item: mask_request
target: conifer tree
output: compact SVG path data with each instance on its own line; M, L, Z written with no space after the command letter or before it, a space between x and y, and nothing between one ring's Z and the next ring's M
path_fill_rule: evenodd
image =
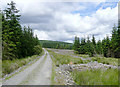
M21 25L19 23L20 15L18 15L18 12L20 12L16 9L15 4L12 0L10 4L9 2L8 5L9 7L5 10L4 10L3 25L2 23L3 27L3 35L4 33L3 38L3 43L5 47L5 43L7 45L8 49L8 54L7 54L8 56L6 58L10 59L19 57L20 55L20 47L21 43L20 42L20 38L22 33L21 29ZM3 56L5 56L4 53ZM4 49L3 50L4 52Z
M73 46L75 51L77 52L75 53L79 53L80 45L79 37L75 36L74 46Z
M2 55L2 59L5 60L12 60L16 58L20 58L33 55L34 53L34 48L36 45L40 45L39 42L38 38L36 37L34 37L32 29L29 26L28 28L24 27L23 31L19 21L20 19L20 15L18 15L19 10L16 9L15 4L12 0L11 3L8 3L8 8L4 10L2 14L3 14L2 19L2 53L3 51ZM40 46L38 46L35 48L39 47L40 49Z

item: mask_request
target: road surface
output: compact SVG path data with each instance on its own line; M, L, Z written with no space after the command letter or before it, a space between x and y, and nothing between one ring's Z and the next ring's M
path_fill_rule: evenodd
M2 85L51 85L51 80L52 66L52 61L48 52L44 49L45 53L44 54L38 61L31 65L27 68L15 75L8 79L9 80L3 81Z

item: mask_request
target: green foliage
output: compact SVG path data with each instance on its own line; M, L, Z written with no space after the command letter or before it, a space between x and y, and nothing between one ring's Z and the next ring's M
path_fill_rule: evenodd
M22 30L22 28L19 21L20 19L19 10L16 9L15 4L12 0L11 3L8 3L8 8L3 11L2 16L2 53L3 51L2 55L2 59L5 60L13 60L17 58L20 58L28 56L32 56L34 53L34 46L39 45L39 41L37 37L38 36L34 37L33 34L32 30L29 26L28 28L24 27Z
M42 50L42 49L41 45L36 45L34 48L34 54L38 55L41 54Z
M93 56L94 50L93 44L92 43L89 39L89 37L87 38L87 42L85 38L82 38L80 42L79 43L79 38L77 37L75 37L74 46L75 53L80 54L90 54L88 55Z
M92 43L94 46L95 48L96 44L96 41L94 35L92 37Z
M102 57L104 58L98 57L92 57L91 60L94 61L98 61L96 62L101 63L111 65L118 66L118 59L114 58L108 58Z
M20 12L16 9L15 4L12 0L10 4L7 5L9 6L5 11L4 9L2 20L2 27L3 25L2 30L3 30L2 35L3 39L2 37L3 42L4 40L3 45L3 51L4 51L4 49L8 51L7 55L6 56L6 52L4 52L3 53L3 59L11 59L19 56L19 48L21 43L20 42L20 38L22 33L21 29L21 25L19 23L19 19L20 15L18 15L18 12Z
M112 53L111 53L113 57L115 57L120 58L120 26L119 24L118 28L114 25L112 33L111 43L111 47Z
M37 58L37 55L33 55L35 56L23 58L19 59L9 60L3 60L2 63L2 76L7 75L5 74L9 74L16 70L24 65L28 64L28 63L33 61L33 60Z
M53 57L52 58L52 59L56 65L65 64L69 64L71 62L74 64L78 64L83 63L83 60L79 58L72 57L69 55L65 55L54 53L53 51L49 50L48 50Z
M72 49L73 48L73 44L71 43L64 42L56 41L44 40L40 40L40 42L42 46L42 47L47 48L61 49Z
M89 54L90 58L91 57L97 54L102 55L105 57L111 57L120 58L120 26L118 26L118 28L115 26L114 25L112 32L112 36L110 39L108 36L101 41L100 39L97 43L93 34L92 39L92 41L89 40L89 36L87 39L87 42L85 38L82 38L80 42L80 44L78 39L80 38L75 37L74 46L75 53L80 54Z
M72 72L72 74L73 78L77 85L118 85L118 69L109 69L107 70L98 69L94 70L90 70L78 71L77 70Z
M100 39L96 44L96 50L97 54L102 54L102 43Z
M73 47L74 47L75 53L79 53L80 44L79 37L75 36L75 39Z
M22 34L21 41L22 45L21 46L21 51L22 49L21 53L23 57L30 56L32 56L34 53L34 46L39 45L39 41L38 38L33 36L33 33L31 28L30 27L26 28L25 26L23 32L22 30L23 36Z

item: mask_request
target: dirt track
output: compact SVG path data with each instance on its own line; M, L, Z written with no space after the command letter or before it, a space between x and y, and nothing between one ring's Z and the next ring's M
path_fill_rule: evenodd
M43 56L42 57L41 56L39 60L24 70L15 75L8 79L9 80L4 81L2 85L50 85L51 83L51 79L50 81L52 70L52 61L48 52L44 49L45 52Z

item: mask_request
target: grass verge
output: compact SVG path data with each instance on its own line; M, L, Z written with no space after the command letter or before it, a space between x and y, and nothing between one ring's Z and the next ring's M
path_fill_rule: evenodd
M53 59L54 58L51 58L53 63L52 64L52 68L51 81L51 85L56 85L56 83L54 79L56 75L55 69L56 67L55 68L55 63Z
M51 81L51 86L49 87L55 87L52 85L64 85L64 84L60 83L64 81L62 79L57 79L57 83L55 80L56 77L59 78L59 77L58 73L57 75L55 69L57 68L55 64L54 58L52 56L51 58L53 63L52 64L52 68Z
M89 57L89 55L81 54L74 54L72 55L77 56L85 58L91 58L91 60L89 61L85 61L86 63L91 61L95 62L93 61L98 61L96 62L101 63L105 64L118 66L118 59L116 58L111 58L103 57L97 56L99 57L95 56L97 57Z
M2 76L2 60L0 58L0 79Z
M0 58L0 86L2 86L2 60Z
M76 58L72 57L69 55L64 55L56 53L51 50L47 49L48 53L49 52L53 63L52 64L52 70L51 81L51 85L62 85L58 82L57 82L54 80L57 75L56 74L55 68L61 64L69 64L71 62L74 64L78 64L79 62L79 64L84 62L79 58ZM61 80L61 82L62 82L62 81Z
M53 60L56 66L57 64L59 67L60 63L61 65L65 64L74 63L72 64L77 64L84 63L84 61L82 59L73 57L69 55L64 55L58 54L50 50L47 51L53 56Z
M73 78L77 85L118 85L118 70L116 69L109 69L104 71L99 69L97 70L92 70L88 71L90 70L82 71L73 71L72 74Z
M108 58L102 57L104 58L100 57L92 57L91 60L94 61L98 61L96 62L105 64L118 66L118 59L114 58Z
M3 77L7 74L9 74L13 72L24 65L25 65L31 62L36 59L37 59L38 56L42 56L44 53L44 51L41 51L43 52L39 55L32 55L34 56L24 58L12 60L13 61L9 60L3 60L2 63L2 77ZM38 57L38 59L39 59L39 58Z

